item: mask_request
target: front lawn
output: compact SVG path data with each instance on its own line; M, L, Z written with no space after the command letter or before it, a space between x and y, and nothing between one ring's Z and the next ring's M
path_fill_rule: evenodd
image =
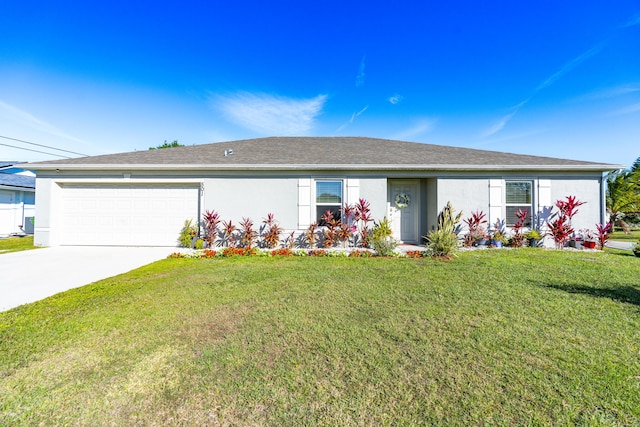
M13 237L0 239L0 254L20 251L27 250L36 249L33 243L33 236L26 236L24 237Z
M606 253L524 249L465 252L451 262L428 259L277 258L171 259L0 314L0 425L323 425L640 425L640 258Z
M636 229L632 229L634 230L631 230L631 234L625 234L625 233L621 231L617 231L611 234L610 237L611 240L624 240L639 241L640 239L640 230Z

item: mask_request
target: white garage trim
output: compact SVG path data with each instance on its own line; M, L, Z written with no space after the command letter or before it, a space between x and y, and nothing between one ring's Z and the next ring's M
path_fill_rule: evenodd
M200 214L200 186L181 184L72 184L61 184L62 206L60 244L65 245L145 246L176 246L179 233L186 219L198 221Z

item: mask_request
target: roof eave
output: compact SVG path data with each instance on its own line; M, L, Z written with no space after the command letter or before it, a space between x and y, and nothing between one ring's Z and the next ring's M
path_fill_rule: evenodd
M625 168L621 165L605 164L595 164L561 165L485 165L451 164L352 164L345 165L335 164L35 164L31 165L27 164L19 165L25 169L37 171L93 171L104 170L108 171L121 170L131 171L135 170L144 171L170 171L204 170L213 171L217 170L224 171L274 171L297 170L338 170L361 171L493 171L570 171L603 172Z

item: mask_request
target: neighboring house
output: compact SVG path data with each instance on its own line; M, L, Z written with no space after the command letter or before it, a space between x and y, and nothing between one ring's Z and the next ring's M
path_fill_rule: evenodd
M586 203L574 219L574 228L595 228L595 223L606 221L603 172L622 167L615 165L361 137L272 137L157 150L87 157L30 164L29 168L36 171L38 199L35 241L37 245L175 245L185 219L200 219L204 210L216 210L223 219L237 223L246 216L258 224L271 212L286 230L301 232L328 210L355 203L362 197L370 202L372 215L377 220L387 216L391 218L395 237L406 243L420 243L424 235L437 227L438 213L448 201L466 216L477 209L485 211L491 223L503 218L512 225L517 208L526 208L533 214L532 223L544 223L557 199L573 194ZM397 204L407 202L401 210Z
M14 166L20 162L0 161L0 236L27 234L33 234L34 226L35 198L35 173Z

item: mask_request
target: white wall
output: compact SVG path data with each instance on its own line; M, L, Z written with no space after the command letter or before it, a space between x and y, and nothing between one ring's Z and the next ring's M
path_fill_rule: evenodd
M483 178L465 178L455 179L451 178L449 179L438 179L437 186L437 214L441 211L449 200L450 201L456 213L463 212L463 219L470 216L473 211L480 210L486 214L489 221L489 179Z
M29 191L5 189L0 189L0 236L7 236L13 234L23 234L27 229L25 222L27 218L34 216L33 190Z
M557 200L566 200L566 196L576 196L578 200L587 202L578 208L578 212L572 221L572 226L576 232L580 229L586 228L594 230L597 223L600 223L600 196L599 198L600 184L596 177L592 178L558 179L552 180L551 189L551 201L554 205ZM553 212L557 212L555 205Z
M437 183L437 211L441 211L448 200L457 212L463 211L463 218L467 217L477 209L486 212L489 226L494 223L497 218L504 219L504 180L531 180L534 184L534 204L535 214L543 212L545 207L553 213L557 212L555 202L570 195L575 196L580 200L588 203L578 208L578 214L574 217L572 225L576 231L583 228L595 229L595 225L600 222L601 209L600 174L594 173L589 175L563 176L541 174L534 176L509 175L494 176L487 178L478 177L460 178L438 178Z
M280 226L288 230L297 229L298 217L298 177L271 178L246 177L236 178L227 177L223 178L210 178L204 179L204 202L201 210L202 214L207 210L215 210L224 221L232 220L237 225L244 217L252 219L257 229L268 213L273 213L276 220L280 221Z
M257 226L270 213L274 213L275 217L283 228L287 230L299 230L298 215L299 196L298 185L300 177L291 177L266 178L254 177L240 177L236 178L226 177L204 179L204 201L202 212L206 210L214 210L219 213L221 218L225 220L231 219L234 223L238 223L244 217L250 217ZM377 220L383 218L386 213L387 178L383 177L373 178L349 178L349 185L348 190L351 194L345 194L345 203L355 204L359 198L363 198L370 202L372 216ZM312 200L308 209L311 219L315 216ZM343 179L347 184L347 176L331 175L332 179ZM309 179L312 186L315 178L330 178L326 177L307 176L303 179Z

